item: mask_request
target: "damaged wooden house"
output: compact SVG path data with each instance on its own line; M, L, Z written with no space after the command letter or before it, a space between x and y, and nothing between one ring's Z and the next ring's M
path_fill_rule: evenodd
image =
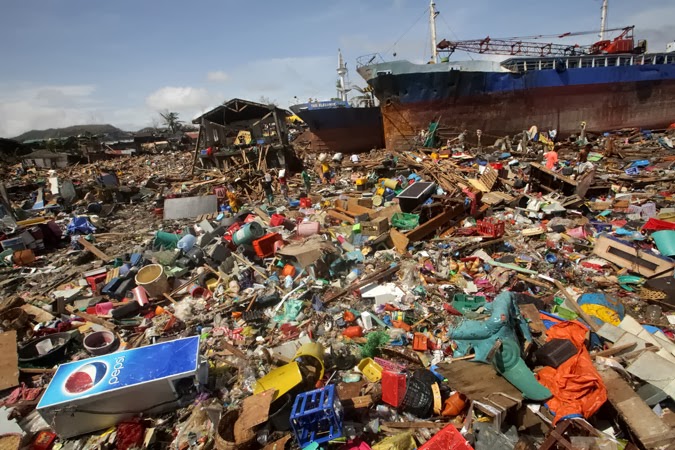
M285 119L293 114L272 104L268 105L235 98L220 105L193 120L194 124L199 125L199 133L195 147L195 159L200 161L196 167L209 168L216 168L222 171L228 171L236 169L253 169L284 168L294 171L301 171L301 165L288 141L288 131Z

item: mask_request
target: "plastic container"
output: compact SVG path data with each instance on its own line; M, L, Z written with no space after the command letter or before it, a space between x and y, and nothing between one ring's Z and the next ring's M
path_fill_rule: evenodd
M424 351L428 350L428 340L427 336L421 333L416 333L414 334L413 345L413 349L417 351Z
M343 410L342 406L335 391L335 384L329 386L297 395L290 416L291 425L299 446L303 448L312 442L319 444L333 440L342 436Z
M474 450L474 449L456 428L454 424L450 424L438 432L428 441L425 444L418 448L418 450Z
M390 405L398 408L402 402L406 392L406 375L403 373L398 373L385 370L382 373L382 380L381 384L382 388L382 401Z
M535 352L537 360L542 365L556 368L578 353L578 351L574 344L569 340L565 339L552 339L545 344Z
M312 202L310 198L308 197L302 197L304 198L300 198L300 207L303 208L311 208L312 206Z
M154 245L156 247L169 250L176 248L177 244L180 240L180 236L176 234L172 233L162 232L164 231L158 231L155 236Z
M487 237L498 238L502 237L505 232L505 222L497 220L490 218L483 220L478 220L477 225L479 234Z
M274 244L279 241L283 241L281 235L277 233L270 233L254 241L253 242L253 247L258 257L264 258L270 256L274 254L275 250Z
M290 429L290 417L293 405L293 399L290 394L286 394L275 401L270 405L269 416L269 421L273 429L277 431L286 431Z
M34 339L18 349L18 359L19 365L24 365L28 364L43 367L50 367L56 364L64 361L67 347L73 338L73 334L66 332L61 332ZM45 349L49 349L42 354L39 349Z
M15 265L23 266L30 265L35 262L36 257L33 251L29 249L27 250L18 250L13 253L12 260Z
M433 392L431 386L436 383L436 377L432 372L422 369L418 369L408 381L405 395L401 405L404 411L408 412L420 418L426 418L430 416L433 411L433 403L434 405Z
M186 253L195 245L197 239L194 235L190 234L187 234L184 236L177 242L176 247Z
M88 353L94 356L98 356L107 354L117 349L119 342L116 335L110 331L104 330L106 331L100 331L94 332L86 336L83 340L83 346Z
M256 222L252 222L243 226L233 234L233 243L238 246L244 244L250 244L253 240L261 238L264 234L264 230L260 224Z
M14 251L22 250L26 249L25 243L21 237L16 237L18 238L13 238L4 240L0 242L3 250L8 250L10 249Z
M654 232L651 236L655 243L657 248L662 255L667 256L675 256L675 230L663 230Z
M106 316L110 314L110 313L114 307L113 303L111 302L103 302L95 305L95 311L96 315L102 316Z
M363 358L358 365L358 369L370 382L375 383L381 380L383 371L382 367L371 358Z
M301 222L297 227L297 231L298 235L303 237L315 235L315 234L319 233L320 227L319 222Z
M286 220L286 217L280 214L275 213L271 215L270 222L270 226L275 227L282 226Z
M395 179L384 179L383 181L383 185L387 188L394 190L398 188L399 184L399 180Z
M168 292L170 288L166 274L165 274L163 266L156 264L151 264L140 269L138 273L135 277L136 285L143 287L150 297L154 298L158 298L162 297L164 293Z

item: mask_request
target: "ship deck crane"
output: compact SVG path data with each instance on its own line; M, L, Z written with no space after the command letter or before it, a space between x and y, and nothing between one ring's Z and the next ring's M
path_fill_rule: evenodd
M539 57L607 54L630 53L643 53L647 43L641 40L638 46L634 46L633 33L634 26L621 28L612 29L604 31L623 31L620 35L612 40L602 40L590 45L582 45L574 44L570 45L522 40L518 38L494 39L487 37L483 39L473 40L453 41L443 40L437 44L438 51L452 53L458 50L474 53L519 56L534 56ZM593 32L575 33L574 35L597 33ZM571 32L559 36L564 37L572 36Z

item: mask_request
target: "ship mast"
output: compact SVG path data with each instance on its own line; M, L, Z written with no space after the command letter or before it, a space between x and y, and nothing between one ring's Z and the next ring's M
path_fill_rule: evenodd
M606 27L607 12L608 4L608 0L603 0L603 2L601 10L601 25L600 32L599 36L600 40L604 40L605 31Z
M347 102L347 87L346 76L348 71L345 63L340 49L338 51L338 69L337 67L338 81L337 90L338 98L343 101Z
M435 19L437 14L435 10L435 4L434 0L430 0L430 19L431 41L431 48L432 62L437 64L438 60L438 56L437 45L436 38L437 40L436 31L436 26Z

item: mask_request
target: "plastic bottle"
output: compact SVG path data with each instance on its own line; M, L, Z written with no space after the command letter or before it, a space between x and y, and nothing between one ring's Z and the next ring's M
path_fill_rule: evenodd
M178 241L177 246L181 250L186 253L194 246L196 242L196 237L191 234L187 234L184 236Z
M350 284L360 276L361 272L360 270L355 268L345 277L345 281L349 284Z

